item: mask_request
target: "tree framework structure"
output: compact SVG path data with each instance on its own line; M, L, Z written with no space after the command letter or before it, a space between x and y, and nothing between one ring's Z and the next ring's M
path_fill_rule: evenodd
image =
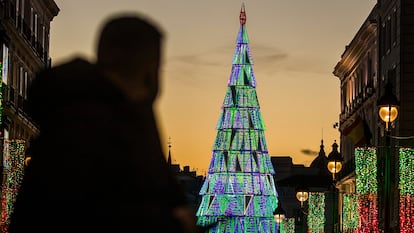
M268 152L264 131L265 129L256 92L256 79L252 68L253 62L248 43L248 38L246 28L246 12L243 4L240 14L240 28L237 38L231 73L217 126L217 134L212 152L212 157L206 179L200 191L202 199L197 212L198 225L205 226L210 226L209 233L224 232L265 233L274 233L278 227L273 219L273 212L277 206L277 194L273 177L274 171Z

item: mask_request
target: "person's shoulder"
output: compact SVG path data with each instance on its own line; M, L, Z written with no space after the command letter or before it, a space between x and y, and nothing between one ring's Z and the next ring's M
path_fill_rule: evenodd
M38 85L44 86L46 82L49 85L56 86L63 85L67 87L67 85L72 85L68 83L88 82L88 80L95 79L99 76L99 72L97 70L96 65L91 63L87 60L79 57L76 57L72 59L55 65L51 67L46 68L37 72L36 77L34 80L33 85L40 84Z
M52 69L60 69L68 67L91 67L94 65L87 60L83 58L79 57L76 57L72 59L63 63L57 65Z
M44 72L47 73L57 73L62 74L60 73L66 74L64 73L72 74L73 72L84 71L82 72L88 71L92 71L96 69L94 65L85 59L84 59L80 57L76 57L72 59L63 63L58 64L54 66L49 69L45 69Z

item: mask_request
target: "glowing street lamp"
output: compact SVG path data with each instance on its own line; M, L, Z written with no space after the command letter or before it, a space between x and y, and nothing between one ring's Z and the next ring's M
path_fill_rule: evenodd
M273 213L275 222L280 223L285 219L285 215L284 210L281 206L280 202L279 201L278 206L274 211Z
M308 200L309 194L308 189L304 187L298 187L296 191L296 195L297 199L301 202L301 207L303 207L303 203Z
M340 172L342 168L342 163L343 159L341 155L338 151L338 145L335 140L335 142L332 146L332 151L328 156L328 162L327 167L330 173L332 173L333 179L335 183L335 179L336 181L335 174L336 174Z
M285 212L281 205L281 203L282 202L278 201L278 205L276 209L275 209L273 213L275 222L278 224L278 232L280 232L280 229L281 223L285 218Z
M337 200L338 190L336 187L336 181L335 174L339 173L341 171L342 167L342 163L343 159L341 155L338 151L338 145L335 140L332 146L332 150L329 154L327 160L328 158L328 162L327 167L330 173L332 173L333 179L332 186L331 184L333 198L332 199L332 232L334 233L338 232L337 226L338 222L338 204Z
M385 152L384 177L384 231L389 233L390 219L390 199L391 185L390 187L391 180L390 176L391 172L390 149L391 151L390 144L391 130L389 126L392 122L396 120L398 113L399 101L392 91L392 85L389 81L384 87L385 91L383 95L377 102L378 109L381 120L385 122L386 126L385 144L386 154Z
M379 109L379 115L382 120L386 123L386 130L389 131L389 123L391 123L397 119L398 113L399 102L396 96L393 94L392 89L392 85L389 81L385 86L385 91L383 96L378 100L377 105Z
M306 219L303 215L307 215L304 210L303 205L304 202L308 200L309 196L309 189L303 186L299 186L301 187L296 188L296 197L300 202L301 203L300 216L299 216L301 224L302 232L305 232L305 224Z

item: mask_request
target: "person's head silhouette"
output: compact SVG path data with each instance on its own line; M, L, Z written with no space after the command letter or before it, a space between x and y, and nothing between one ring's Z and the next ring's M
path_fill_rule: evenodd
M104 25L100 34L97 47L97 65L108 78L125 91L126 95L133 101L154 100L158 92L159 82L159 67L160 63L162 34L157 27L140 17L135 15L124 15L109 19Z

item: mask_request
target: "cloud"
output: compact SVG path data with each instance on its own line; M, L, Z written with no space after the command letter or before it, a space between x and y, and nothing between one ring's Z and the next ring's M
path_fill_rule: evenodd
M167 65L165 71L169 76L185 85L197 86L203 84L197 84L197 82L203 80L206 76L211 81L215 80L227 79L230 73L234 51L235 51L235 45L233 46L217 46L204 51L169 57L166 61ZM288 54L276 47L258 44L259 45L250 46L250 50L255 64L259 63L261 64L260 69L262 71L270 70L272 72L278 69L279 65L277 65L288 58Z
M221 63L214 59L212 59L211 55L207 54L203 55L204 54L190 54L186 55L176 56L169 59L171 62L175 62L182 63L189 65L206 66L217 66L222 65Z
M317 155L318 153L319 152L308 149L302 149L301 152L306 155L313 156Z

